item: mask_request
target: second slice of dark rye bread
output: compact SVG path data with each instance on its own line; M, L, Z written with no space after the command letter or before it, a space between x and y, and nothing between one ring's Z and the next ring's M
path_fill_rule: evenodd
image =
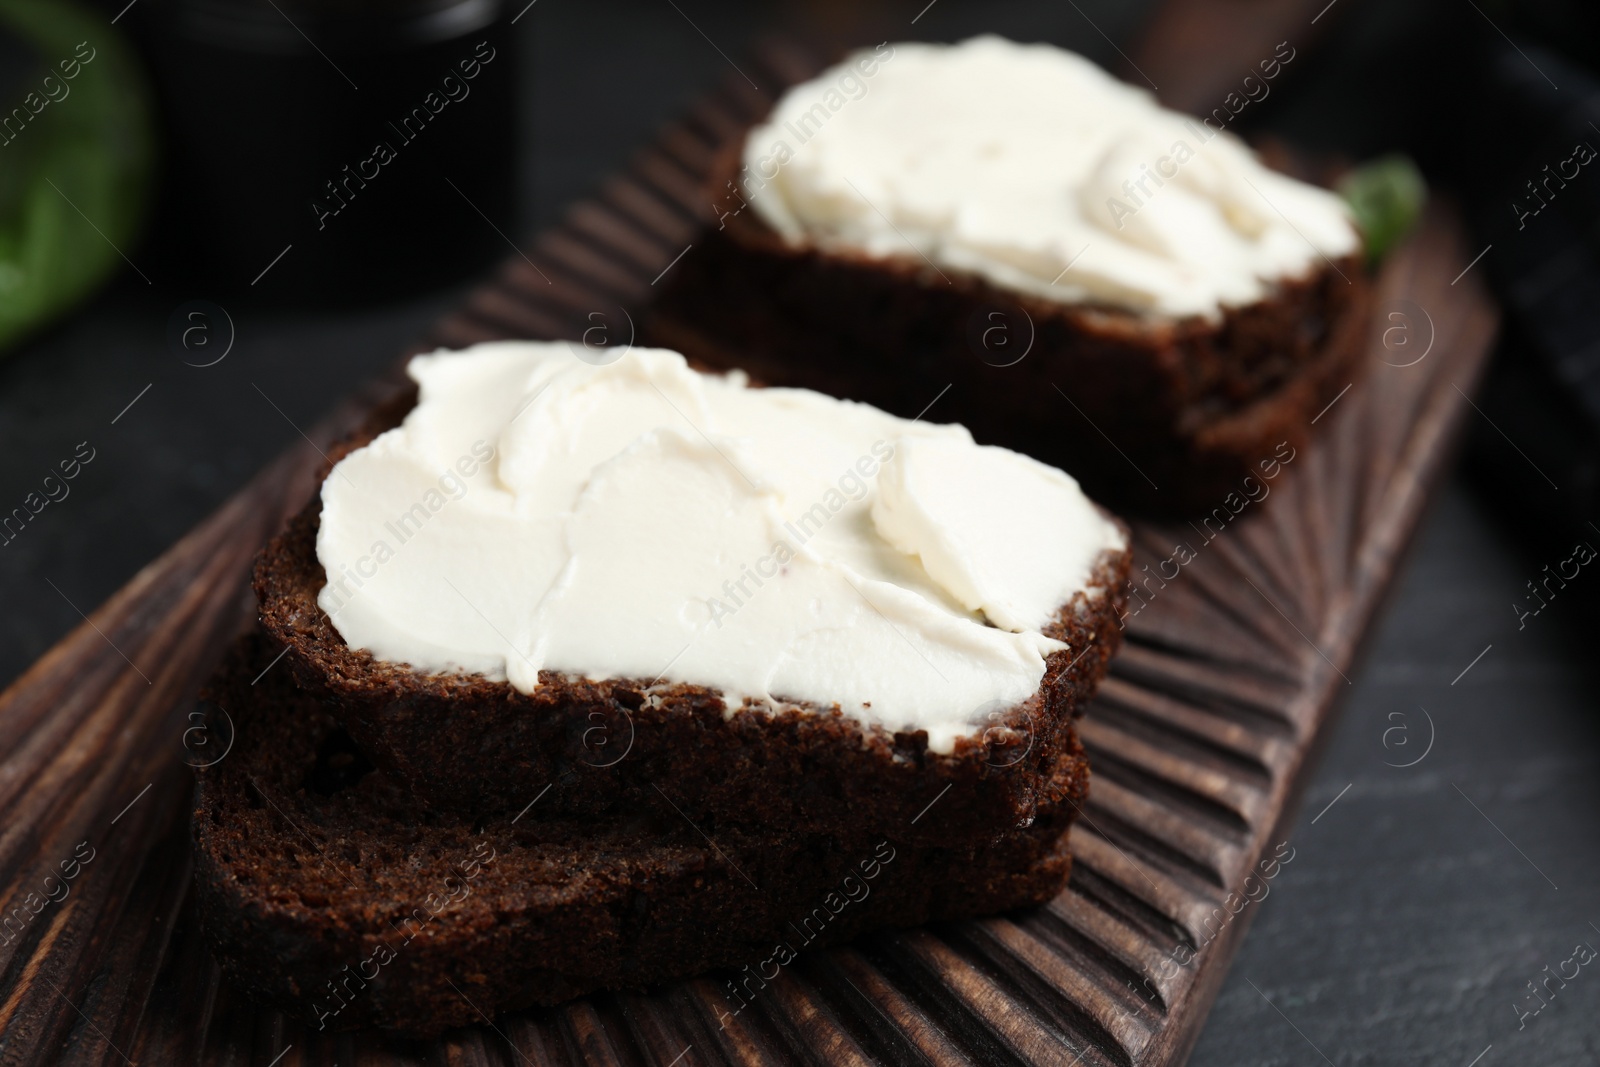
M544 670L533 693L473 674L425 674L349 647L316 602L327 576L314 551L321 504L318 497L260 554L254 574L262 627L285 650L283 662L302 686L320 698L374 762L437 809L480 815L519 811L536 802L540 811L571 814L654 809L692 818L708 832L720 826L773 827L809 832L849 831L864 825L905 825L905 840L982 840L1031 822L1042 807L1060 801L1057 769L1074 744L1072 720L1095 690L1120 644L1130 552L1104 552L1091 580L1096 595L1078 592L1043 631L1069 647L1050 655L1040 688L1022 704L996 709L947 755L929 752L925 730L894 732L864 725L833 707L798 705L775 712L749 707L729 717L720 691L689 684L651 684L641 679L588 680ZM333 453L334 460L400 420L409 404L394 404ZM939 819L917 818L937 800Z
M252 993L320 1030L371 1024L421 1035L601 989L637 989L727 966L707 1004L719 1020L775 993L766 989L799 950L845 941L868 930L979 916L1045 902L1061 891L1071 869L1065 834L1087 787L1087 769L1075 738L1057 765L1056 802L1042 806L1034 825L982 843L905 844L887 821L835 836L721 828L706 838L678 814L642 809L603 817L539 814L480 821L430 811L366 760L321 704L280 671L257 678L274 649L253 634L239 645L206 694L231 714L237 732L229 757L199 772L194 816L196 904L202 927L225 972ZM947 812L937 807L925 821L936 826Z
M940 417L966 425L980 442L1010 447L1067 470L1096 498L1122 510L1179 517L1215 508L1273 459L1279 443L1303 449L1319 413L1359 373L1371 294L1358 252L1319 264L1306 277L1283 280L1264 300L1226 309L1219 322L1144 316L1110 306L1071 304L997 286L972 273L935 270L915 255L884 257L790 245L747 208L704 230L661 288L644 326L649 343L671 347L712 368L740 367L770 385L805 387L899 411L918 411L938 394ZM703 185L704 203L725 204L740 178L742 137L718 155Z

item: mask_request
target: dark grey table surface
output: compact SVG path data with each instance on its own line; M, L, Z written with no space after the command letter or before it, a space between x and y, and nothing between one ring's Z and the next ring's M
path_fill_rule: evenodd
M1262 905L1192 1058L1193 1064L1429 1064L1600 1063L1600 965L1529 995L1529 985L1564 967L1580 942L1600 947L1600 852L1591 815L1600 805L1600 721L1594 713L1595 657L1577 606L1594 601L1600 578L1581 575L1568 595L1519 630L1510 605L1547 562L1517 547L1487 493L1454 475L1442 490L1367 646L1291 837L1298 854ZM128 578L205 515L358 382L390 364L404 344L458 300L469 284L392 306L314 315L231 305L238 341L226 361L204 370L184 365L166 344L167 319L182 301L207 295L145 285L129 270L92 304L0 363L0 501L18 501L83 440L96 456L63 499L0 551L0 678L10 680ZM540 0L517 23L523 64L522 231L548 223L693 96L714 83L761 32L815 18L818 8L758 10L725 2L638 0L600 10L565 0ZM897 36L954 38L989 29L1022 39L1047 39L1114 62L1109 40L1129 41L1146 5L937 2L910 25L925 0L889 11ZM1365 154L1363 97L1338 81L1338 69L1357 62L1383 27L1349 24L1329 48L1345 58L1273 115L1296 138ZM838 21L863 17L849 7L822 5ZM1387 8L1370 19L1393 24Z

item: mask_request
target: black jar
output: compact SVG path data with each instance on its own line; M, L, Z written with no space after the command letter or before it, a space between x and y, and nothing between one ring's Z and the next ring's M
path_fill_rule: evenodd
M162 194L149 245L162 279L217 295L246 293L275 302L338 304L388 299L434 288L469 275L510 252L506 239L517 234L514 99L517 82L510 27L499 0L142 0L127 18L153 68L164 135Z

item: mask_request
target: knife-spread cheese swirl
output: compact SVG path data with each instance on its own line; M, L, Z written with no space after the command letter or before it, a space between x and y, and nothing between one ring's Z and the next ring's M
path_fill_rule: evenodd
M674 351L633 349L605 367L578 360L566 343L496 343L411 360L420 400L401 424L341 459L324 482L317 555L329 578L318 600L348 645L425 672L472 671L533 692L543 669L564 675L706 685L722 691L730 709L809 701L891 729L927 729L932 750L946 752L992 707L1024 700L1039 688L1048 654L1067 647L1041 633L1059 607L1089 586L1096 559L1123 539L1066 474L1013 452L974 444L966 429L898 418L868 406L797 389L749 388L742 375L701 375Z
M785 93L768 119L749 133L744 146L743 194L762 219L789 242L963 270L1008 289L1064 302L1102 304L1151 315L1218 319L1225 307L1248 305L1269 296L1276 283L1320 269L1325 260L1353 252L1360 243L1343 203L1334 194L1269 170L1232 133L1159 106L1149 92L1116 80L1085 58L1059 49L983 36L955 45L905 43L858 54Z

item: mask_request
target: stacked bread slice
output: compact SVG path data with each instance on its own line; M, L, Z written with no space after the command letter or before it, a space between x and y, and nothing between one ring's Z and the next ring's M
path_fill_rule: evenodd
M799 952L877 928L958 919L1042 903L1059 892L1071 868L1065 833L1087 793L1088 769L1072 725L1118 647L1128 564L1126 531L1084 499L1082 516L1104 539L1073 589L1034 631L993 621L1025 610L1005 599L981 610L937 590L928 573L954 574L968 557L942 557L933 542L888 564L915 576L906 587L843 569L859 597L854 633L826 644L809 632L782 658L786 676L838 687L828 693L735 691L703 658L655 677L536 657L561 636L538 633L516 648L516 625L485 616L491 568L474 580L460 533L505 528L506 516L542 516L524 502L504 501L528 457L584 450L542 438L543 453L520 452L514 435L542 418L573 427L598 388L615 381L646 382L667 400L675 385L742 390L745 384L695 374L671 353L633 353L615 366L589 366L544 345L475 353L487 368L531 369L549 409L524 405L485 432L495 441L495 483L472 490L500 528L461 504L439 544L455 547L420 564L425 550L408 545L418 572L448 571L449 587L510 647L498 669L457 648L444 666L408 634L441 632L436 616L455 610L447 597L407 620L373 578L361 591L369 616L400 637L372 639L332 590L343 570L338 529L370 495L382 495L380 468L369 465L416 441L439 411L439 381L469 363L437 363L414 369L422 393L376 415L335 453L322 493L263 551L255 576L260 630L245 638L209 688L208 697L229 713L237 728L230 758L199 772L194 828L199 913L222 967L254 993L321 1028L376 1025L417 1035L603 989L637 989L726 967L728 1012L739 1012ZM898 690L886 644L897 637L952 688L973 684L959 669L997 642L1040 651L1036 686L1024 695L996 673L994 698L958 721L954 731L891 705ZM775 474L755 469L739 438L721 435L715 407L689 405L703 423L706 463L741 462L751 496L768 500ZM966 461L1034 475L1021 457L982 454L956 429L897 424L903 457L941 441ZM661 432L649 430L586 480L578 505L562 505L579 518L617 465L657 458ZM822 566L820 539L780 570L758 610L779 617L805 566ZM681 623L708 645L738 650L768 617ZM579 624L613 606L580 601L574 614L552 624L549 601L583 583L573 562L538 600L548 626ZM608 528L642 553L669 536L656 514L633 514ZM946 600L924 630L907 623L912 587ZM599 632L626 659L654 630ZM890 491L871 489L838 529L867 529L870 507ZM840 402L772 390L772 403L812 411ZM1058 515L1035 530L1015 529L1010 554L1026 556ZM944 579L978 599L997 588L984 574ZM896 493L914 496L916 469L898 458ZM386 580L420 597L414 578L393 566ZM641 628L680 624L641 606ZM882 529L905 535L900 513L877 516ZM688 560L719 549L679 538ZM795 608L797 620L829 612L814 601ZM945 684L910 690L934 701Z
M1064 833L1087 788L1087 767L1075 741L1055 764L1047 802L1030 825L937 844L906 844L893 829L866 820L848 832L799 834L776 827L692 824L676 813L648 807L593 816L546 812L485 818L435 810L417 801L393 775L373 769L322 703L276 670L249 684L276 653L259 635L241 647L214 685L211 698L232 710L238 731L235 757L201 773L195 820L200 915L224 970L248 989L320 1030L369 1024L419 1035L482 1021L500 1011L560 1001L599 989L634 989L727 967L727 1013L740 1012L800 950L847 940L866 930L993 913L1044 902L1061 890L1071 866Z

